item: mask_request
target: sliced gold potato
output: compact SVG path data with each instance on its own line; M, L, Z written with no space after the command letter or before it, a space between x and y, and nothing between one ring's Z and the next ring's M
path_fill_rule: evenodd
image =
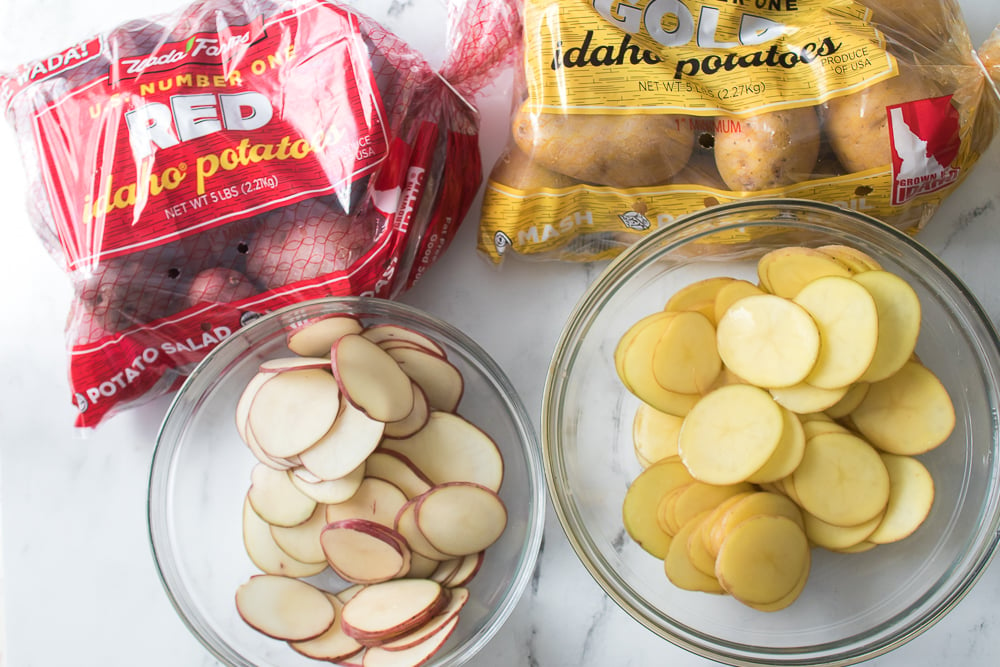
M791 477L798 500L804 510L829 523L842 526L855 526L878 516L885 508L889 497L889 474L877 451L863 439L848 433L827 433L814 436L807 441L803 459Z
M850 418L858 430L874 445L885 452L912 455L920 454L935 448L947 440L955 427L955 411L949 394L935 374L918 362L910 360L894 375L884 380L872 383L866 395L856 409L850 413Z
M878 339L874 356L868 368L860 379L870 382L884 379L897 372L913 354L920 329L921 317L921 304L918 296L912 287L903 279L889 271L873 270L855 275L854 280L863 286L872 296L876 305L878 324Z
M630 327L622 336L616 346L613 356L616 370L622 382L631 389L625 370L625 362L626 354L630 349L635 341L643 334L639 350L645 350L648 355L645 359L646 363L651 359L652 349L661 334L666 322L673 318L674 313L656 312L640 319ZM634 356L634 360L640 360L638 356ZM658 327L655 331L649 327ZM643 365L649 366L649 362ZM632 355L636 354L633 350Z
M633 418L632 433L634 451L638 460L644 468L657 461L667 457L678 454L678 437L683 418L659 411L647 404L640 403Z
M741 497L730 505L715 518L715 522L709 534L708 552L717 555L722 544L729 532L742 522L755 516L765 515L772 516L783 516L791 520L799 526L804 527L802 511L794 502L784 495L767 491L759 491Z
M721 523L723 517L727 511L744 498L757 492L753 491L740 493L725 499L715 507L707 518L705 527L701 530L701 537L704 543L704 547L713 557L717 554L718 546L714 541L713 537L717 526ZM721 534L718 542L721 543Z
M713 322L717 325L731 305L747 296L766 294L760 287L746 280L732 280L720 288L715 297Z
M789 299L794 298L804 286L820 277L831 276L850 277L851 273L846 267L828 254L810 248L793 246L772 250L759 259L757 268L759 281L770 293Z
M928 470L918 459L909 456L881 453L881 457L888 471L890 480L890 492L886 511L879 525L867 539L874 544L884 544L900 540L912 534L923 522L929 514L934 501L935 491L934 481Z
M742 521L729 532L722 544L716 559L716 576L723 589L745 604L770 604L783 599L793 591L810 565L810 550L808 540L802 528L792 520L784 516L758 515Z
M758 611L769 612L774 612L782 610L792 605L799 597L807 584L809 576L809 569L807 568L803 573L793 589L786 595L775 602L763 604L753 603L744 603L748 606Z
M870 386L868 382L858 381L850 385L843 397L835 404L825 409L826 415L834 419L839 419L847 416L857 407L864 398Z
M762 467L748 477L746 481L758 484L762 483L773 482L788 476L795 470L801 461L804 452L806 437L802 424L795 413L789 410L782 408L783 425L782 436L775 450Z
M671 537L675 536L680 529L681 524L677 519L677 515L675 511L677 499L683 491L691 483L686 483L676 488L672 489L663 496L658 503L657 512L657 517L660 527Z
M679 459L668 458L656 463L646 469L635 478L626 492L622 509L623 525L632 539L651 555L661 559L666 556L672 537L661 528L657 515L658 506L662 497L678 486L689 482L693 479Z
M685 590L715 593L722 593L723 589L716 577L706 574L697 568L689 557L687 546L694 533L709 512L707 511L696 517L691 519L682 526L672 542L664 560L664 570L667 577L673 584Z
M823 411L838 403L848 391L848 386L826 389L814 386L804 382L792 386L771 388L770 393L780 405L796 413L803 414Z
M830 389L848 386L859 379L869 366L874 356L878 338L878 315L874 299L868 291L856 281L840 276L828 276L811 281L795 297L794 302L802 307L811 315L819 330L821 343L815 366L805 379L810 385Z
M674 500L673 511L676 523L680 526L703 512L714 509L721 503L733 496L753 491L754 487L748 483L741 483L729 485L718 485L701 482L696 480L682 489Z
M678 313L670 319L647 362L652 364L654 377L659 385L669 391L685 394L703 394L713 384L721 369L721 362L715 340L715 329L710 320L701 313L687 311Z
M705 575L715 579L715 560L716 554L709 552L706 545L707 539L706 535L710 532L713 510L707 510L697 523L697 525L689 537L686 544L688 558L693 566Z
M699 394L686 394L669 390L662 387L655 377L653 362L653 353L670 321L679 314L671 312L660 312L644 318L630 328L616 346L615 357L616 368L623 383L637 398L663 412L683 417L699 398Z
M806 535L815 545L831 550L841 551L855 546L868 539L881 522L883 517L881 513L869 520L855 526L839 526L824 521L807 512L803 516Z
M693 282L677 291L670 297L665 305L664 310L677 312L688 311L700 312L714 324L717 321L715 317L715 303L718 292L728 284L735 281L733 277L722 276L718 277L711 277Z
M717 343L720 356L726 366L748 382L761 387L784 387L800 383L810 374L820 353L820 332L809 313L794 302L774 295L766 294L742 298L727 310L717 327Z
M832 244L815 248L820 252L826 254L842 264L853 274L859 274L866 271L875 270L879 270L882 268L879 262L866 253L853 247L840 244Z
M712 484L724 485L741 483L762 467L774 452L782 437L784 422L781 408L765 390L753 386L737 384L716 389L702 398L686 416L680 432L678 444L681 459L695 479Z

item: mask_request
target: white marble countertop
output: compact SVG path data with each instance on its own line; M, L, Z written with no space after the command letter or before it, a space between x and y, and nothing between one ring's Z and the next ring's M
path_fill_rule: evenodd
M74 408L68 398L62 330L71 293L68 281L42 248L29 225L24 204L24 178L9 126L0 127L0 199L4 210L0 248L3 325L0 329L0 661L11 667L132 667L191 667L217 664L178 620L157 578L148 544L145 519L147 474L155 436L168 399L160 399L116 418L83 437L73 429ZM449 252L404 300L445 318L477 339L507 372L538 424L545 368L563 322L599 267L578 265L511 263L497 273L475 254L475 217L466 222ZM483 666L674 665L678 667L713 664L661 640L638 625L605 596L576 558L550 508L536 575L509 622L472 663ZM995 322L1000 321L1000 267L997 252L1000 225L1000 142L996 142L971 175L919 237L964 279ZM137 4L108 0L0 0L0 69L58 50L75 40L140 15L177 6L180 0L148 0ZM872 663L885 667L996 665L1000 650L1000 562L995 560L973 591L942 621L904 646ZM491 164L502 143L508 108L501 92L482 103L484 163ZM993 0L960 0L975 44L980 45L1000 19L1000 6ZM407 7L407 0L382 4Z

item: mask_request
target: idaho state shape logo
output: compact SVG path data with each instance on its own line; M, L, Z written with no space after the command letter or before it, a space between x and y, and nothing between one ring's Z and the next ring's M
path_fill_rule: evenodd
M959 116L957 109L951 104L952 96L939 97L913 101L887 107L890 141L891 145L893 186L891 204L901 205L917 196L942 189L956 182L961 172L953 163L960 149Z

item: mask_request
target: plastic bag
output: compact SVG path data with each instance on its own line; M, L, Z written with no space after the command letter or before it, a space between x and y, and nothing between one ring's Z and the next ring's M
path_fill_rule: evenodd
M342 4L317 0L203 0L170 14L132 21L0 77L0 104L15 129L29 179L29 209L39 236L72 280L75 295L67 325L70 381L80 427L93 426L121 409L172 390L204 355L246 322L267 311L310 298L338 295L371 295L392 299L411 286L448 246L481 186L478 114L473 102L520 37L519 13L508 0L449 1L449 38L444 64L436 72L418 52L370 18Z
M813 199L859 210L912 233L925 226L943 199L960 183L992 140L998 118L997 69L991 75L978 58L954 0L777 0L723 3L694 0L525 0L523 56L508 145L490 174L483 200L478 250L496 265L512 254L525 258L588 261L612 257L652 230L672 224L679 216L719 203L760 196Z

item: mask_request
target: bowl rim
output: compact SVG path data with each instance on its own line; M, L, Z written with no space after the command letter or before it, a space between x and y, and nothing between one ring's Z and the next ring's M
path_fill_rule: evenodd
M527 475L529 498L525 523L526 537L518 552L518 559L513 568L514 575L501 590L500 602L485 617L479 632L460 642L446 655L433 658L426 663L429 667L451 667L463 664L476 655L499 632L513 612L531 581L540 553L544 530L547 496L539 435L520 396L504 370L477 342L456 326L428 312L400 301L368 296L334 296L312 299L288 305L260 315L223 340L200 360L171 399L156 435L147 480L146 515L147 537L155 570L167 597L178 617L189 631L210 654L224 664L234 667L257 667L238 654L225 640L217 644L210 636L219 634L210 630L175 568L165 556L171 551L166 502L157 503L157 498L164 500L176 447L163 440L176 420L189 421L190 415L183 417L181 407L191 389L231 347L239 345L246 335L304 309L336 308L340 311L384 315L397 315L422 322L441 330L462 351L462 355L474 360L478 370L486 376L498 391L498 396L508 409L518 437Z
M988 498L980 510L989 525L976 543L979 547L965 572L947 598L898 635L882 638L873 645L865 644L829 657L826 652L813 659L796 657L794 652L782 649L766 650L733 642L699 643L673 631L675 626L662 627L636 610L621 590L616 588L592 559L583 540L574 533L573 491L559 489L556 469L562 467L563 453L560 447L562 404L572 359L582 338L580 333L609 298L603 286L616 282L642 265L653 262L657 253L644 258L647 249L660 243L662 237L677 235L687 241L686 233L721 216L751 210L788 209L787 220L778 219L778 223L795 223L794 210L846 217L854 222L872 226L874 231L918 254L944 276L965 302L982 338L979 343L990 350L994 359L1000 359L1000 338L994 325L979 301L963 281L931 251L909 234L866 214L825 202L794 198L758 197L717 205L678 217L672 224L656 229L613 258L590 284L574 306L556 343L543 388L541 419L542 454L550 500L561 528L581 563L593 579L620 608L646 629L688 652L726 664L749 667L759 665L849 665L883 655L908 642L933 626L961 601L979 580L1000 549L1000 498ZM997 414L992 414L994 459L1000 457L1000 428ZM735 223L721 223L709 231L741 227ZM992 369L994 381L993 393L1000 391L996 382L1000 367ZM995 462L990 488L999 486ZM816 646L829 652L829 644L805 647L815 650ZM705 637L702 633L689 631L688 636Z

